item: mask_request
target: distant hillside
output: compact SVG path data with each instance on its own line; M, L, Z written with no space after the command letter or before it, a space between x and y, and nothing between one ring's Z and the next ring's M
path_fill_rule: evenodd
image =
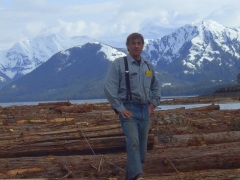
M215 91L213 93L201 95L201 96L206 97L239 97L239 101L240 99L240 85L234 85L234 86L218 87L216 87Z
M43 64L33 71L7 86L0 91L0 101L29 101L52 100L84 99L87 99L104 97L103 92L103 82L108 68L111 62L110 59L116 58L118 56L122 56L125 54L117 51L112 56L106 55L110 47L95 43L88 43L79 47L74 47L65 51L60 52L51 57L47 62Z

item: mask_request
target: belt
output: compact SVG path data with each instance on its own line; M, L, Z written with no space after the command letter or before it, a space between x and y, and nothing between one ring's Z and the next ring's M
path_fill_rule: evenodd
M121 101L124 103L134 104L139 105L146 105L150 103L148 102L143 102L129 101Z

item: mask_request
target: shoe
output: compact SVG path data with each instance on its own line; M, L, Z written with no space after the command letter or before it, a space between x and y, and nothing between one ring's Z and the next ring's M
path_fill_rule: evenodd
M136 180L144 180L144 179L140 173L139 175L138 175L133 179Z

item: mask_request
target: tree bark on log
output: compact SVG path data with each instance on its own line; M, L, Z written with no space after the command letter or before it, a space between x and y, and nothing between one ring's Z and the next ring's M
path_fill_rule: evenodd
M125 148L125 138L121 129L119 125L110 125L108 126L103 126L89 127L69 129L59 130L53 131L31 132L23 132L19 131L0 137L0 157L17 157L24 156L56 154L69 154L79 152L77 153L90 154L92 148L97 151L112 151ZM148 144L149 148L153 148L154 139L154 135L149 133L149 139Z
M155 112L151 117L153 124L154 129L161 134L171 134L169 135L178 134L184 134L205 133L225 132L232 131L239 131L240 119L240 110L226 110L214 111L216 110L210 111L183 111L171 111L173 112L159 111Z
M198 146L208 145L213 144L217 144L233 142L240 142L240 131L229 131L225 132L218 132L214 133L196 134L198 133L192 134L172 135L159 135L159 141L156 146L159 148L166 148L179 147Z
M210 105L201 107L197 107L188 109L188 111L197 111L195 110L199 111L203 111L216 110L220 110L220 106L219 105L215 105L214 104Z
M54 111L61 113L78 113L91 112L93 110L93 106L92 104L88 104L86 105L73 105L63 106L59 106L55 108L54 107Z
M240 169L211 169L207 170L204 170L187 172L183 172L177 173L179 172L170 173L152 174L147 176L147 180L207 180L228 180L232 179L236 180L240 178Z
M81 178L85 177L89 179L93 177L99 179L114 176L124 176L124 172L126 161L126 154L107 155L62 156L25 157L13 158L4 158L0 159L0 170L1 168L0 178L41 178L62 178L65 176L70 174L74 178ZM233 143L229 143L205 146L173 148L169 148L168 150L161 150L149 151L147 155L147 159L145 163L144 171L146 177L154 175L161 175L164 173L177 173L181 174L187 172L194 172L207 169L236 169L240 167L240 156L235 156L240 153L240 142L235 142Z
M155 150L154 152L158 153L160 155L154 158L154 155L150 154L148 160L153 163L149 163L147 168L150 172L152 168L157 168L160 172L170 172L174 170L173 165L175 166L178 171L190 171L208 169L223 169L240 168L240 156L237 155L240 153L240 142L233 142L231 143L214 144L206 146L195 146L183 147L164 149Z

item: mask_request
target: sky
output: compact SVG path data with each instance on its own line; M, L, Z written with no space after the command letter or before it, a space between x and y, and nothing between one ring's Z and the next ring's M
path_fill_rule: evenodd
M189 24L205 20L214 20L228 27L240 27L240 0L0 0L0 50L5 50L10 48L14 43L32 38L38 35L56 33L67 37L76 36L88 36L94 38L109 36L120 35L124 33L128 33L135 32L148 25L171 28L177 28Z

